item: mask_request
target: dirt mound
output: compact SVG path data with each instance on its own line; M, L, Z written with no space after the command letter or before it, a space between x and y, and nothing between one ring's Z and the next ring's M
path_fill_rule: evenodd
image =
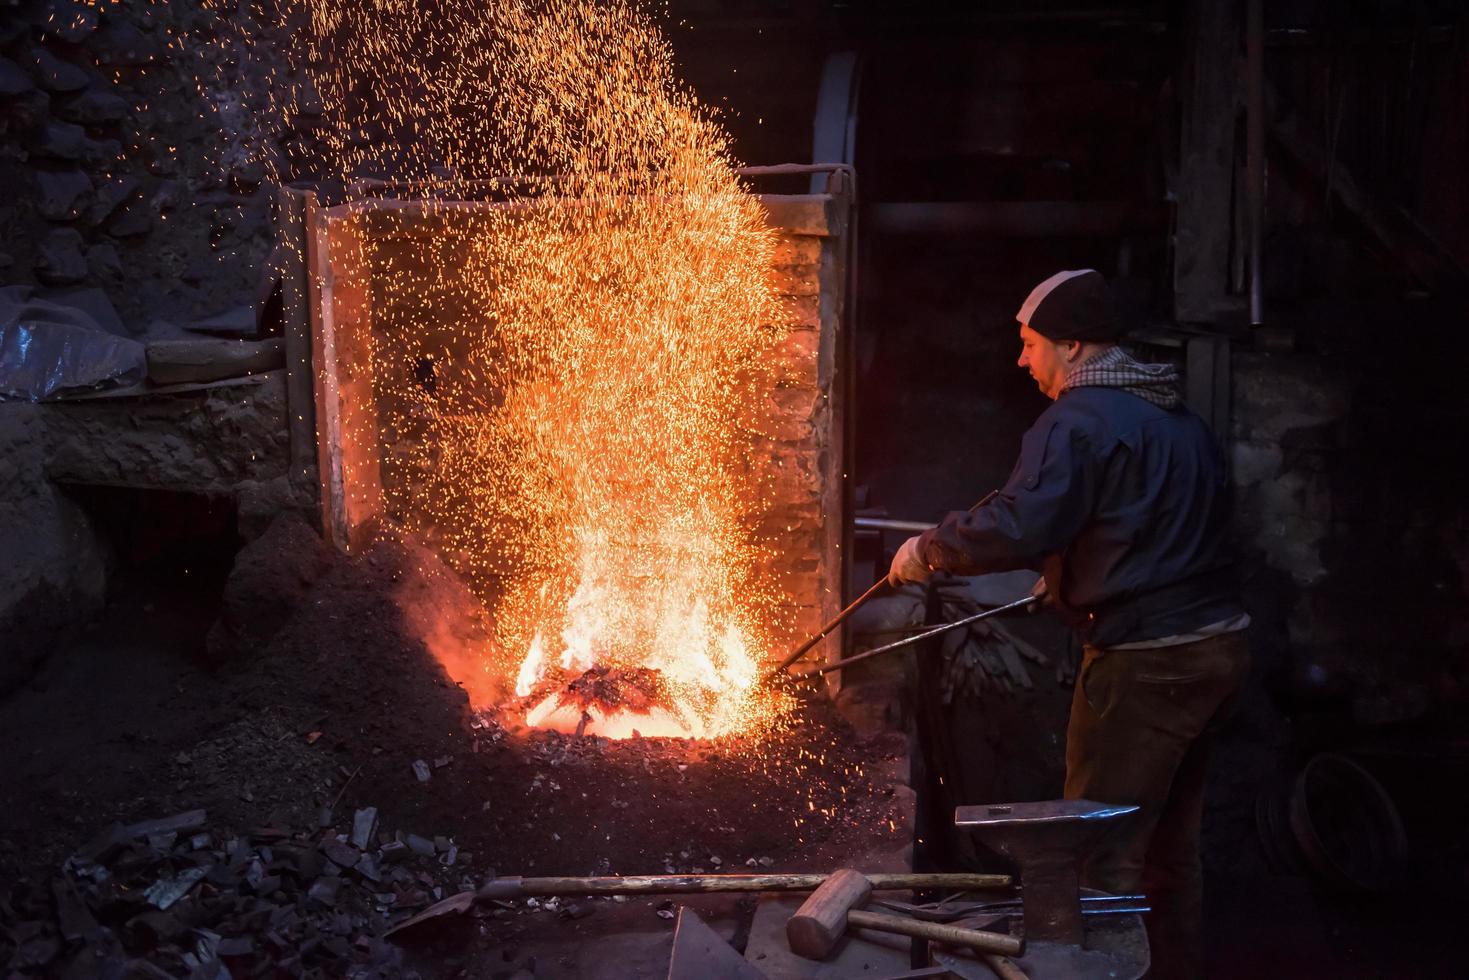
M331 549L296 512L284 512L273 521L263 535L240 549L225 585L220 616L207 637L210 656L222 662L238 652L255 650L267 643L287 623L306 598L316 580L332 566L334 555Z
M475 619L484 620L483 612L467 591L445 598L447 581L435 558L398 531L383 530L359 553L339 557L263 650L231 669L252 707L279 709L303 731L321 731L334 740L350 739L355 747L372 751L409 743L444 751L460 745L470 730L469 699L433 654L432 641L440 634L468 634ZM481 630L481 642L488 643L488 635Z

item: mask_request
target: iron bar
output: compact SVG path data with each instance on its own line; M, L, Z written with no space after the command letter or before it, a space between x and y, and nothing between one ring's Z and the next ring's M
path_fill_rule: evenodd
M797 678L808 678L818 676L847 667L857 662L881 655L931 637L1007 612L1015 611L1037 603L1040 597L1031 595L1004 605L969 616L951 623L941 625L829 665L793 676Z

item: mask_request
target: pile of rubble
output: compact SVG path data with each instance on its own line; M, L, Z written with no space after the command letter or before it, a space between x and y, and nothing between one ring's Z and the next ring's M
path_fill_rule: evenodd
M225 980L236 977L337 977L370 980L409 976L399 944L417 914L447 896L475 889L469 873L470 853L460 851L452 839L382 831L374 806L356 810L344 831L325 808L312 830L268 824L245 833L209 829L204 809L126 826L115 824L69 859L47 892L36 888L0 897L0 919L12 924L0 937L11 974L80 978L188 977L192 980ZM14 949L5 951L6 931Z

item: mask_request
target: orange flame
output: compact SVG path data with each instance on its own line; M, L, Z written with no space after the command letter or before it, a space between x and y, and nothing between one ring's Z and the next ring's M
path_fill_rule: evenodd
M613 739L622 739L634 737L702 737L702 733L694 731L667 709L656 707L644 712L621 710L608 714L596 706L587 709L587 721L583 722L582 711L573 706L560 703L556 694L544 699L526 714L526 725L570 734L597 735Z

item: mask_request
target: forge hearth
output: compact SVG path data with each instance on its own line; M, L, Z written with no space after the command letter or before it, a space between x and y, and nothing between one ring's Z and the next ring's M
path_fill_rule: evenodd
M465 555L416 498L413 487L430 476L423 469L425 431L403 392L419 397L436 385L463 383L454 366L466 357L459 325L496 315L474 305L472 292L455 286L455 270L464 269L474 236L486 234L499 203L363 199L340 207L305 207L315 394L323 522L328 539L341 550L353 550L379 516L412 527L484 597L493 597L507 586L482 568L511 564L505 555ZM751 495L736 520L765 558L749 575L777 597L760 624L764 639L756 659L768 662L841 608L843 453L838 363L847 278L847 218L850 201L833 179L833 193L758 197L775 241L769 282L780 308L752 387L761 394L748 419L754 434L734 477L762 491ZM590 731L635 701L649 710L633 713L669 720L667 726L645 721L638 734L699 734L698 727L676 723L679 714L655 703L666 689L664 680L628 673L629 663L595 664L615 669L594 678L576 673L590 664L569 662L555 631L547 636L546 662L561 656L565 700L540 690L531 698L524 677L514 693L533 711L552 700L553 728ZM510 692L477 676L456 676L479 705L506 698ZM373 353L410 345L422 355L405 366ZM625 703L615 710L596 694L611 683ZM715 663L716 673L701 682L713 689L733 683ZM485 390L484 404L501 404L506 392ZM432 288L394 288L405 278ZM486 549L510 548L509 541L488 541Z
M605 712L627 709L642 712L667 705L667 694L658 671L646 668L593 667L568 683L556 694L561 703L584 710L595 708Z
M540 686L527 700L526 722L529 726L578 735L602 735L612 737L683 735L687 729L676 716L676 704L660 672L651 668L597 666L571 678L560 678Z

